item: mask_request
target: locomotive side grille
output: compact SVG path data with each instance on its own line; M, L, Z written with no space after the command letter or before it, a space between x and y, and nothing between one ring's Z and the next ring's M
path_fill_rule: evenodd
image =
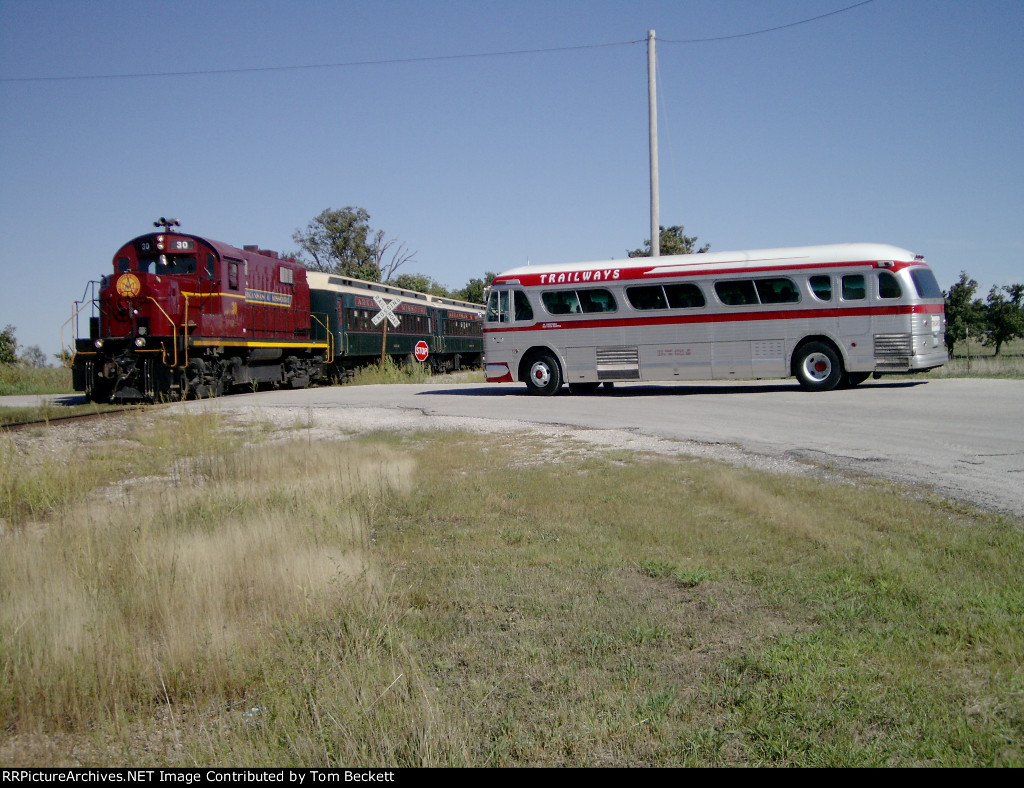
M874 354L876 366L880 368L895 369L908 369L910 357L913 353L912 338L909 333L899 333L897 334L874 334Z
M596 367L599 380L631 380L640 378L638 348L634 346L613 346L611 347L598 347L596 351Z

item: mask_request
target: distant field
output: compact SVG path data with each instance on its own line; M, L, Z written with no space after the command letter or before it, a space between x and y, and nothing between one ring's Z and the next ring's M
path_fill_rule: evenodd
M1019 582L1024 523L879 482L835 484L686 459L669 459L527 436L327 434L308 413L291 424L234 423L214 407L196 414L133 413L84 427L43 427L0 437L0 764L7 766L125 765L174 766L861 766L1018 767L1024 765L1024 590Z

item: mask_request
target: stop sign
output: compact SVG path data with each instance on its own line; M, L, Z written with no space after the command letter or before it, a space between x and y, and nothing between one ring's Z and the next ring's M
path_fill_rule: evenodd
M424 341L420 339L415 346L414 353L417 360L421 362L426 361L429 354L428 344Z

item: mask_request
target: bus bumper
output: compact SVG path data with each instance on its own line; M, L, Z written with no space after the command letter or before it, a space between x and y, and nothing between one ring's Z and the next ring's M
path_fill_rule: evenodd
M499 383L502 382L515 382L513 378L510 370L507 364L503 363L487 363L485 366L485 375L487 382Z

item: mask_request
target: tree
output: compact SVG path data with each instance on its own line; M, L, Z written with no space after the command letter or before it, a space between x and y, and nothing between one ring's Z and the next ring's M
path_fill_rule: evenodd
M391 282L397 269L415 257L415 252L408 252L404 242L399 242L397 238L386 239L384 231L378 230L374 236L373 253L377 267L380 272L380 279L384 282Z
M36 368L43 368L48 366L48 361L47 356L37 344L26 348L21 355L20 359L21 363L25 366Z
M961 271L959 281L952 286L948 292L944 292L946 324L945 342L948 354L952 356L955 342L964 341L972 334L977 337L982 334L984 323L984 305L980 299L973 299L978 285L977 281L970 278L965 271Z
M450 294L446 287L430 277L424 274L406 273L408 274L401 274L392 279L386 281L391 285L402 288L449 298Z
M15 336L15 328L9 324L0 333L0 363L5 364L13 364L17 362L17 342Z
M379 281L380 271L370 233L368 212L361 208L346 207L340 210L326 209L308 224L305 230L295 230L293 240L299 244L301 251L295 258L312 270L335 273L371 281ZM308 254L311 260L304 258L302 253Z
M494 279L497 274L493 272L486 272L483 279L475 278L471 278L463 288L454 294L456 298L473 303L480 304L484 303L486 289Z
M1015 284L1001 287L993 286L987 296L985 308L985 324L983 330L983 344L995 347L994 355L998 356L1002 345L1016 338L1024 338L1024 284Z
M351 206L339 210L327 209L310 222L304 230L297 228L292 237L302 250L294 254L294 258L312 270L335 273L369 281L390 281L400 267L414 258L415 252L408 251L405 244L396 238L389 239L383 230L373 231L369 224L370 215L365 209Z
M671 255L701 253L710 250L710 244L706 244L700 248L696 248L697 240L696 236L691 237L684 235L684 226L678 225L667 228L659 226L659 250L661 255ZM651 239L646 239L644 248L632 250L627 253L630 258L641 257L648 257L652 255Z

